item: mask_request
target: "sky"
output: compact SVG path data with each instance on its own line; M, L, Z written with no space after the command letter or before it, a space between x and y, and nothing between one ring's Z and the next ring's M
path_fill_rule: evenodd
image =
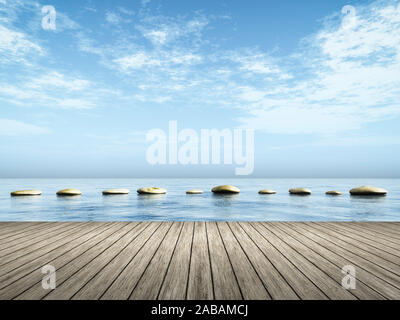
M145 138L152 129L164 130L168 142L170 121L176 121L179 133L185 128L199 134L204 129L228 130L233 133L235 129L254 131L254 167L246 178L400 178L400 1L240 0L213 1L209 0L116 0L112 1L76 0L0 0L0 178L129 178L234 177L238 163L188 164L177 163L151 164L146 155L152 142ZM50 14L54 8L56 16L53 25ZM178 148L186 143L180 140Z

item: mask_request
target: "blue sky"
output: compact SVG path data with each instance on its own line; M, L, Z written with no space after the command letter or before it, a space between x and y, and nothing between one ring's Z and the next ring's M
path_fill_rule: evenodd
M0 177L229 177L234 175L234 165L149 165L144 157L149 144L145 138L149 129L158 128L168 131L169 120L177 120L179 129L190 128L198 131L202 129L247 128L255 130L255 164L253 177L400 177L400 125L400 1L293 1L194 1L132 1L0 0ZM43 5L53 5L56 11L56 30L42 29ZM352 6L351 10L341 10L346 5Z

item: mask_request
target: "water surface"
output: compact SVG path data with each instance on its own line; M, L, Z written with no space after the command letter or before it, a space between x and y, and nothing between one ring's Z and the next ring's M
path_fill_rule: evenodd
M400 179L394 179L190 179L0 179L0 221L135 221L139 220L162 221L400 221ZM386 197L352 197L347 193L351 188L366 184L381 187L390 191ZM233 184L241 189L241 194L230 196L216 196L209 191L212 187L221 184ZM154 186L166 188L169 192L165 195L148 196L137 195L136 190L145 186ZM10 192L23 189L39 189L43 191L43 195L39 197L10 197ZM77 197L57 197L54 193L63 188L76 188L82 191L84 195ZM312 190L312 196L290 196L287 191L293 187L306 187ZM128 188L132 192L128 195L104 196L100 192L111 188ZM185 190L201 188L206 192L202 195L186 195ZM340 190L344 192L343 196L336 197L324 195L327 190ZM258 191L265 188L277 190L277 195L259 195Z

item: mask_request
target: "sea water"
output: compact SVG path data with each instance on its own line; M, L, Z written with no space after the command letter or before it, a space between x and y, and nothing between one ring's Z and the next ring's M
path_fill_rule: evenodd
M0 221L207 221L400 221L400 179L395 179L0 179ZM388 189L388 195L384 197L351 197L348 192L352 188L362 185L372 185ZM233 184L242 190L239 195L213 195L210 188L223 184ZM148 186L167 188L167 195L137 195L136 189ZM10 192L24 189L40 189L43 193L41 197L10 197ZM56 197L56 191L67 188L76 188L82 191L82 195L77 197ZM132 191L127 195L103 196L101 191L113 188L127 188ZM311 189L312 196L299 196L289 195L288 190L293 187L303 187ZM259 195L258 191L267 188L277 190L276 195ZM204 195L186 195L185 192L190 189L204 189ZM327 190L339 190L343 192L342 196L325 196Z

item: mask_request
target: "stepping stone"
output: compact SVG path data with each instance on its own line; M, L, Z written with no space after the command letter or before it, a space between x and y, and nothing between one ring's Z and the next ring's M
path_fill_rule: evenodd
M275 190L267 189L262 189L264 190L260 190L258 193L262 195L265 195L276 194L276 191Z
M236 194L240 193L240 189L234 186L228 185L222 185L224 186L219 186L215 187L211 190L213 193L220 194Z
M137 190L137 193L140 194L165 194L167 193L166 189L162 188L154 187L144 187L146 188L141 188Z
M105 190L101 193L104 195L118 195L129 194L131 190L122 188L116 188L118 189L113 189Z
M293 188L289 190L289 193L295 195L311 195L311 191L309 189L303 188Z
M350 194L353 195L358 195L369 196L374 195L383 196L387 194L387 191L384 189L372 186L362 186L360 187L354 188L350 190Z
M82 194L83 193L79 190L75 189L64 189L57 192L58 197L59 196L77 196Z
M11 192L11 196L38 196L42 194L43 193L39 190L19 190L17 191Z
M338 191L327 191L326 194L327 195L337 196L342 195L342 192Z
M203 194L203 190L197 189L192 189L194 190L190 190L186 191L186 194L192 194L190 195L199 194Z

